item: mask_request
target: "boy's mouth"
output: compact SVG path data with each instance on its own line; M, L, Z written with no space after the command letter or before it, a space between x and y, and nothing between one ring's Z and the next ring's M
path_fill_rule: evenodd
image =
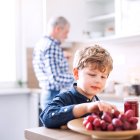
M92 89L96 90L100 90L100 87L98 86L91 86Z

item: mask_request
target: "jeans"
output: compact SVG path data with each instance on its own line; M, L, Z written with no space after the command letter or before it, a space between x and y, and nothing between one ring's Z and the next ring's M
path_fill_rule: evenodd
M58 94L59 94L60 91L54 90L42 90L40 101L40 105L42 110L44 110L47 104L51 101L52 101L53 98Z

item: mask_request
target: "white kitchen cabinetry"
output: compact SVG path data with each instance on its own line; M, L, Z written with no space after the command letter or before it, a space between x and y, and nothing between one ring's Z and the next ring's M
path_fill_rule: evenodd
M98 38L103 39L108 38L112 39L122 37L126 37L126 38L131 36L140 34L140 19L138 18L140 13L140 7L139 9L140 1L140 0L96 0L86 0L86 14L87 19L86 28L86 32L89 36L89 38L94 38L92 39Z
M52 0L44 0L45 4L44 9L44 30L46 30L46 24L49 18L55 15L60 15L64 16L70 21L71 25L71 29L70 34L68 40L73 41L82 41L87 39L92 40L99 40L97 41L104 40L113 40L117 38L117 39L126 37L125 40L128 36L128 38L132 35L139 35L140 31L140 21L138 17L140 13L139 7L140 3L140 0L87 0L58 0L60 1Z
M0 139L3 140L24 140L24 131L25 129L38 126L38 103L39 98L37 97L40 95L34 92L32 93L30 89L1 89L0 92Z
M122 0L122 4L121 2L122 8L122 18L121 23L122 21L121 25L122 23L122 34L126 35L129 34L139 34L140 32L140 17L139 19L140 11L140 0Z
M104 37L110 35L114 35L115 33L116 24L115 13L115 0L86 0L87 19L86 27L87 33L88 35L89 33L89 37L92 38Z

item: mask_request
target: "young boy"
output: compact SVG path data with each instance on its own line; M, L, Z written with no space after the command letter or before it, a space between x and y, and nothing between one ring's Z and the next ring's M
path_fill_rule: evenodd
M78 118L83 117L90 114L91 113L101 111L107 111L111 112L114 108L114 110L118 109L113 105L100 101L96 95L102 92L105 86L106 81L109 75L109 74L113 68L113 62L111 57L109 53L103 48L97 45L93 46L90 46L83 49L77 51L75 54L73 66L73 74L76 81L70 89L69 91L59 94L53 99L51 103L48 104L43 112L41 113L40 118L45 127L53 128L57 128L61 126L66 124L70 120Z

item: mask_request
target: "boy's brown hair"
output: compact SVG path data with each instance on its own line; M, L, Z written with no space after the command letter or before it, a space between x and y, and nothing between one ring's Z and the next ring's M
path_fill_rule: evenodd
M102 47L98 45L93 45L95 46L89 46L82 49L76 51L73 64L73 68L82 69L86 67L90 64L93 64L94 68L97 69L102 72L108 71L109 74L110 72L113 68L113 62L112 58L110 54L107 50Z

